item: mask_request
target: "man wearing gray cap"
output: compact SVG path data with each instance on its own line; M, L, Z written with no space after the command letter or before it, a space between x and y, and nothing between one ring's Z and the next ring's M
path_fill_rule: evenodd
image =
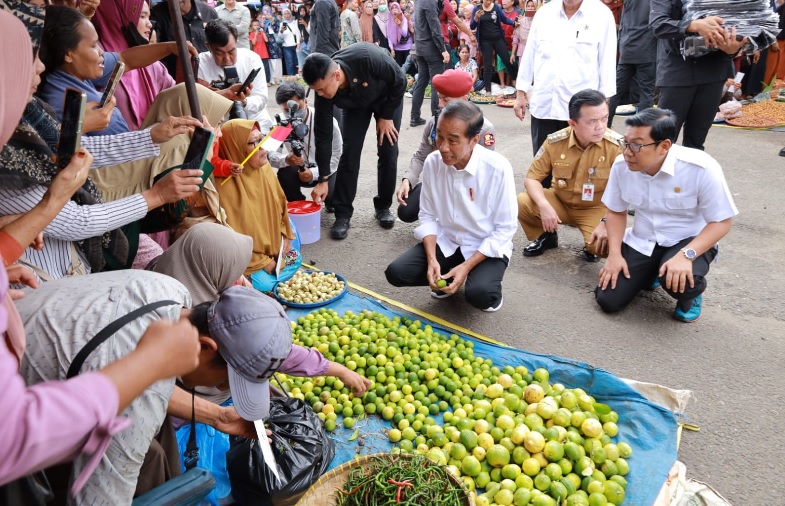
M163 304L129 321L88 354L79 372L97 371L133 350L151 322L159 320L187 320L199 330L201 347L199 366L178 380L187 389L200 386L231 390L235 407L223 407L192 395L175 384L175 378L157 382L145 390L119 415L133 420L134 424L121 432L93 434L88 445L109 445L83 489L70 501L74 504L130 504L136 490L137 480L148 449L154 447L153 438L164 427L166 414L190 421L193 405L197 422L205 423L224 433L255 437L252 421L265 418L269 412L269 379L276 370L297 376L336 375L357 395L363 394L371 384L368 380L338 364L327 361L319 352L292 344L291 325L281 306L271 298L245 287L232 287L221 294L218 301L203 303L189 310L191 299L187 289L175 279L153 272L130 270L94 274L90 276L63 278L30 291L16 304L24 322L29 344L20 372L28 385L50 380L63 379L80 351L103 328L127 314L154 303ZM96 463L80 449L75 449L72 478Z

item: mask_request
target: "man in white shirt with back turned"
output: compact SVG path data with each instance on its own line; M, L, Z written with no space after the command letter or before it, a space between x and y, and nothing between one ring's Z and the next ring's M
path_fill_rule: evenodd
M517 94L514 112L521 121L525 116L527 103L531 114L531 133L533 155L537 152L549 135L568 126L568 102L573 95L583 89L598 90L608 98L616 94L616 60L617 44L615 20L610 10L599 0L556 0L542 6L533 19L525 50L520 63L516 84ZM544 187L550 187L550 180L546 180Z
M411 248L391 263L385 272L388 282L395 286L430 286L433 298L451 297L465 282L465 299L473 306L487 312L495 312L502 307L502 279L512 252L512 239L516 231L517 202L512 167L503 156L478 144L484 120L482 113L476 105L464 100L457 100L449 103L440 113L436 130L436 143L438 150L427 157L423 167L419 219L420 224L413 234L422 242Z
M238 30L232 23L219 19L206 24L205 33L209 51L199 54L199 67L197 81L229 99L241 103L247 118L259 122L265 132L271 130L274 125L267 110L268 92L266 75L260 56L253 51L238 47ZM232 68L236 71L238 82L225 89L218 89L213 84L227 81L227 67ZM251 88L244 93L239 93L244 82L254 69L260 69L252 83Z
M602 200L608 209L606 225L609 249L607 261L600 272L599 285L595 291L596 301L605 312L616 312L627 306L640 290L661 285L677 302L673 318L690 324L700 317L702 306L702 295L707 286L705 277L718 252L718 241L730 231L733 217L738 214L720 165L711 157L700 150L674 145L680 129L675 114L670 110L649 108L627 119L622 156L616 158ZM637 209L633 226L625 230L629 206Z

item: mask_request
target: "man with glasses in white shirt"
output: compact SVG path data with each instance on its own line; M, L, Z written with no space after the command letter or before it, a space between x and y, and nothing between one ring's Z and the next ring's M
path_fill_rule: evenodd
M609 255L599 277L599 285L595 291L596 301L605 312L616 312L627 306L638 292L658 282L677 303L673 316L677 320L690 323L699 319L702 307L702 295L707 285L705 277L718 251L718 241L730 231L733 217L738 214L720 166L713 158L699 150L675 145L679 130L677 116L669 110L649 108L627 119L623 157L618 157L611 170L611 175L602 200L608 208L607 227ZM627 210L631 205L637 209L633 226L626 229Z
M617 44L615 20L610 10L599 0L556 0L542 6L534 17L524 53L521 60L516 83L517 95L514 112L521 121L525 117L527 103L531 114L531 133L533 153L537 152L549 135L568 126L568 102L573 95L582 89L595 89L609 97L616 95L616 60ZM545 188L550 187L550 178L542 182Z
M437 151L427 157L423 166L419 219L420 224L413 234L422 242L411 248L391 263L385 272L388 282L395 286L429 286L434 299L452 296L465 283L465 298L472 306L487 312L496 312L503 306L502 279L512 252L512 239L516 230L517 205L512 167L502 155L478 145L484 120L481 110L475 105L463 99L448 103L439 116L436 132Z

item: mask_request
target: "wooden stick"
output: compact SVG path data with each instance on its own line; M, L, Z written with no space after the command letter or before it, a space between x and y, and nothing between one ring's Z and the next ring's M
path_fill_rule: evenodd
M168 0L169 12L175 35L178 52L179 63L182 67L183 77L192 118L202 121L202 116L197 93L195 80L183 24L182 17L178 0ZM198 9L195 0L192 3L192 9Z

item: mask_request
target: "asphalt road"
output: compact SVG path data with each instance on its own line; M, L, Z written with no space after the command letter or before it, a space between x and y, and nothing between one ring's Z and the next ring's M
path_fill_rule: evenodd
M684 432L678 458L688 467L688 477L708 483L735 505L785 505L785 439L779 416L785 416L785 381L782 370L785 353L785 269L781 266L785 251L785 159L777 156L785 141L783 133L713 127L705 149L720 162L740 213L729 235L723 240L719 262L711 266L701 320L689 325L671 319L674 303L663 291L641 294L627 309L616 315L604 315L592 299L601 264L588 264L579 257L583 242L577 229L562 227L559 247L531 260L520 255L527 241L521 229L514 238L516 251L504 279L504 307L493 315L473 309L460 296L434 301L426 288L392 288L382 274L388 263L414 243L413 226L398 221L392 230L382 230L373 219L372 197L376 192L376 160L373 132L366 136L359 187L349 237L341 242L328 238L333 216L322 213L322 240L302 248L305 261L340 273L360 285L520 349L578 360L610 371L619 376L694 392L686 411L689 421L700 426L700 432ZM513 163L518 190L523 192L523 179L532 159L529 120L520 123L509 109L488 105L481 106L498 130L497 150ZM422 128L408 127L410 99L406 99L398 165L401 176L420 139ZM616 117L617 130L623 132L623 117Z

